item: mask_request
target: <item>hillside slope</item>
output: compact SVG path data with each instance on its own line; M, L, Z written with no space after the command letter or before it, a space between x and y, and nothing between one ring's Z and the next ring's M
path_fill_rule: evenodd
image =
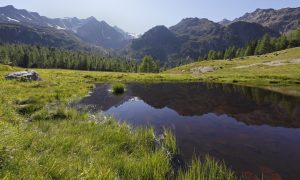
M168 70L164 73L175 74L191 74L199 78L199 80L212 82L233 83L254 86L258 86L294 95L300 95L300 47L276 52L260 56L251 56L243 58L236 58L231 61L225 60L203 61L193 63Z

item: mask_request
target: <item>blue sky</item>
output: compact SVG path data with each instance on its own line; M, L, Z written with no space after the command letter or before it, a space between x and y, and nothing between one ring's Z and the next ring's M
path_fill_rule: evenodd
M0 0L0 6L13 5L17 8L37 12L44 16L61 18L66 17L75 17L84 18L92 16L96 17L99 20L104 20L112 25L116 25L128 32L135 33L142 33L148 30L155 25L165 25L168 27L174 25L184 18L189 17L207 18L214 21L219 21L226 18L231 20L242 15L247 12L251 12L258 8L273 8L277 9L287 7L300 7L300 0Z

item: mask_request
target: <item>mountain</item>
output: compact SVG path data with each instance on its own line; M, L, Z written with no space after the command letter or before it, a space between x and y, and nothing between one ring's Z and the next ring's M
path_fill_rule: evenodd
M117 26L113 26L114 29L123 35L124 38L128 40L136 38L136 35L135 35L131 33L126 32Z
M218 22L220 24L224 26L228 25L232 23L233 22L227 19L223 19L222 21Z
M139 59L145 55L150 55L163 62L169 62L175 59L195 59L206 54L210 50L224 50L231 46L241 47L252 40L257 40L267 33L274 37L278 36L278 33L268 28L255 23L241 22L236 22L227 26L223 26L207 19L191 18L186 18L174 26L170 27L169 29L163 26L158 26L148 31L140 38L133 40L129 48L131 51L133 56Z
M186 18L174 26L170 27L170 31L172 31L180 40L181 44L180 53L181 57L186 58L184 57L198 58L201 54L205 54L206 53L208 49L215 49L218 45L220 49L222 49L221 44L217 45L215 43L215 41L221 39L222 31L222 26L207 19L191 18Z
M168 58L167 56L176 53L180 50L180 41L169 29L164 26L157 26L151 29L139 38L132 41L131 49L133 50L134 55L137 59L141 59L142 57L146 55L150 55L160 60L164 60Z
M62 19L58 18L53 19L42 16L35 12L30 12L26 10L22 10L14 8L13 6L9 5L10 6L0 7L0 23L10 23L34 27L40 27L54 29L59 30L63 30L67 33L75 34L79 39L86 43L94 45L101 46L107 48L120 48L125 46L132 37L130 37L112 27L104 21L99 22L96 18L92 17L86 19L70 18L66 18Z
M271 9L258 9L251 13L247 13L241 17L234 20L233 22L243 21L246 22L257 23L266 27L268 27L275 31L282 33L288 32L290 30L296 29L300 24L300 7L296 8L285 8L277 10Z
M117 31L112 27L110 26L104 21L99 22L96 18L92 17L91 17L89 18L88 18L86 23L76 29L76 33L80 38L86 42L97 45L109 48L120 48L124 46L127 42L125 37L121 33Z
M185 18L177 24L169 28L162 26L157 26L151 29L139 37L135 37L116 26L111 26L104 21L99 21L94 17L90 17L85 19L71 18L50 18L42 16L35 12L30 12L26 10L17 9L12 6L0 7L0 42L23 43L42 45L54 47L61 47L69 49L79 49L83 47L86 49L96 47L112 48L108 54L116 54L130 58L140 59L146 55L150 55L164 63L174 62L180 60L197 59L198 57L206 55L209 50L224 50L230 46L241 47L250 41L259 39L266 33L273 37L292 29L300 25L300 8L287 8L278 10L270 9L258 9L252 13L248 13L243 16L232 21L225 19L218 23L206 19L192 18ZM103 51L108 52L108 50Z
M3 43L14 43L31 44L51 47L55 47L68 49L73 50L81 50L87 47L79 40L75 34L67 33L64 31L53 29L41 27L34 27L26 26L19 24L6 24L2 23L1 25L0 23L0 42Z

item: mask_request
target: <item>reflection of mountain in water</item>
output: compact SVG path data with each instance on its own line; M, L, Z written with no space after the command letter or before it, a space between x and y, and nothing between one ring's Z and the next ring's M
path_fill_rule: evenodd
M252 124L257 125L266 124L274 126L293 127L300 127L300 98L292 97L256 88L219 84L187 83L172 83L150 84L128 84L127 87L128 91L122 96L112 96L107 90L109 85L98 85L93 93L88 97L80 102L84 104L94 104L97 108L105 111L111 107L120 105L127 101L133 97L138 97L151 106L158 109L166 107L174 110L179 114L183 116L190 116L201 115L209 113L214 113L219 115L226 114L234 118L247 124Z
M96 87L91 94L90 94L82 100L80 102L78 105L80 107L83 105L88 105L93 107L92 110L96 111L100 110L105 111L112 107L116 107L122 104L132 98L131 93L128 93L128 92L122 95L117 96L112 94L109 90L110 86L107 84L99 84L101 85L97 85Z

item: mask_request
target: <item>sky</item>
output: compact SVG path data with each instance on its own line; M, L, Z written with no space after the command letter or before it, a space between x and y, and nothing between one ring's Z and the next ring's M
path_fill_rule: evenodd
M153 27L157 25L164 25L168 27L176 24L184 18L193 17L206 18L216 22L220 21L225 18L231 20L241 16L247 12L251 12L258 8L264 9L269 8L278 9L288 7L300 7L300 0L0 0L0 6L12 5L19 9L26 9L29 11L37 12L41 15L53 18L73 17L84 18L92 16L96 17L99 20L103 20L111 25L115 25L128 32L137 34L141 34Z

